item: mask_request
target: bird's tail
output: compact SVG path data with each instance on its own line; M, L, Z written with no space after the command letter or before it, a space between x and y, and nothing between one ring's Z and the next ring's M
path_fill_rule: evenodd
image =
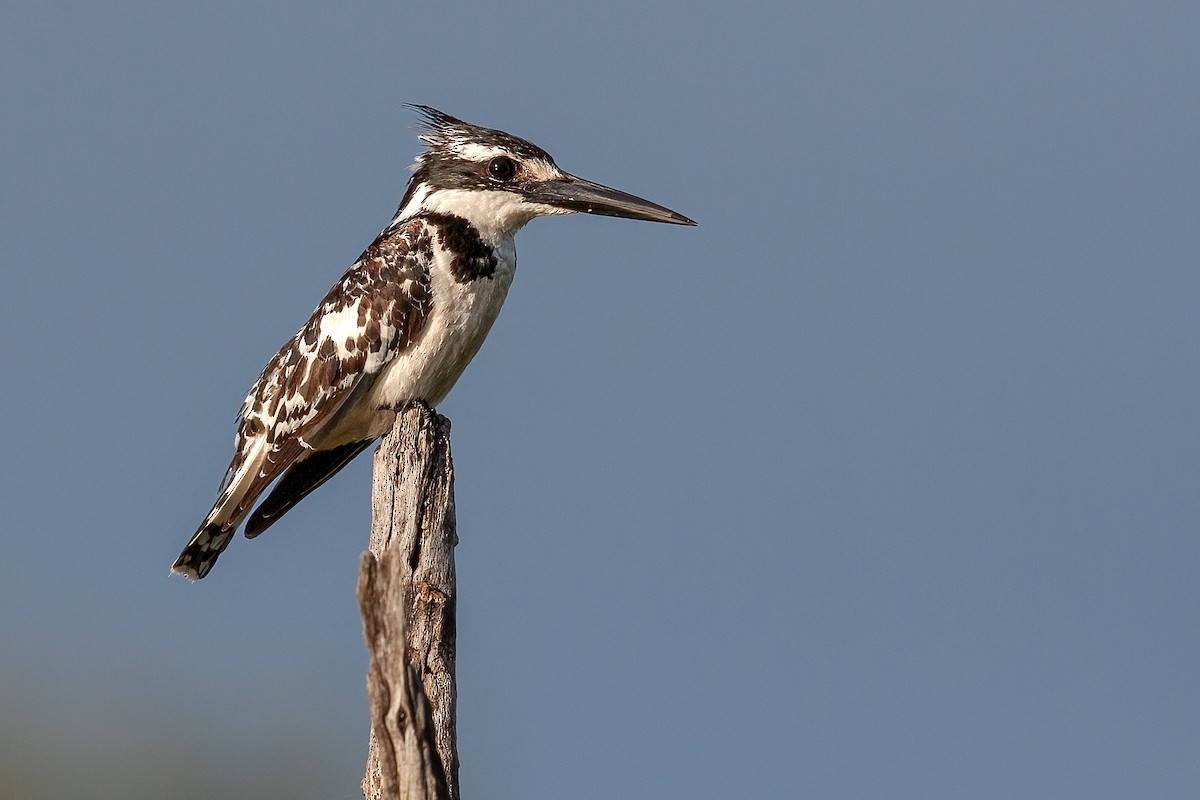
M259 468L266 440L259 440L236 455L230 465L215 504L172 566L171 571L193 580L201 579L210 571L221 553L229 544L249 510L249 506L271 479L261 474Z
M224 523L214 523L206 521L197 531L172 566L171 571L193 580L202 579L211 569L221 552L226 548L236 532L237 524L240 520L231 520Z

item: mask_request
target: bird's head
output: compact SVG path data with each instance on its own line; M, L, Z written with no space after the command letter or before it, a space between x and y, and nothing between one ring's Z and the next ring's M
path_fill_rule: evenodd
M559 168L549 154L534 144L501 131L473 125L426 106L413 105L423 118L422 140L429 148L416 159L413 175L394 222L425 212L452 214L464 218L481 230L500 236L511 235L534 217L580 212L694 226L694 221L666 208L633 195L573 176Z

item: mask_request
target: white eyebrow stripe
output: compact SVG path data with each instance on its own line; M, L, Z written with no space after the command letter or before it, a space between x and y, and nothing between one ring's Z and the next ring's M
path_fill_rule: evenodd
M455 154L463 158L474 161L483 161L498 156L512 156L509 152L504 149L499 147L483 145L478 143L468 142L455 144L452 149Z

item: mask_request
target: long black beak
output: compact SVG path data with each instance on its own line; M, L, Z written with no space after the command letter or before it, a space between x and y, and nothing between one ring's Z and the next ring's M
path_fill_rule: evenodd
M528 185L525 191L529 200L570 211L675 224L694 226L696 222L667 208L630 194L576 177L569 175L563 179L539 182Z

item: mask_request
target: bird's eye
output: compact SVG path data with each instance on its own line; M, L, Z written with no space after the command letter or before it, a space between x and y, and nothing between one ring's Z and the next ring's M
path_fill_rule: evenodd
M488 162L487 169L489 175L494 179L500 181L507 181L512 179L515 175L517 171L517 166L514 160L508 157L500 156L492 159Z

